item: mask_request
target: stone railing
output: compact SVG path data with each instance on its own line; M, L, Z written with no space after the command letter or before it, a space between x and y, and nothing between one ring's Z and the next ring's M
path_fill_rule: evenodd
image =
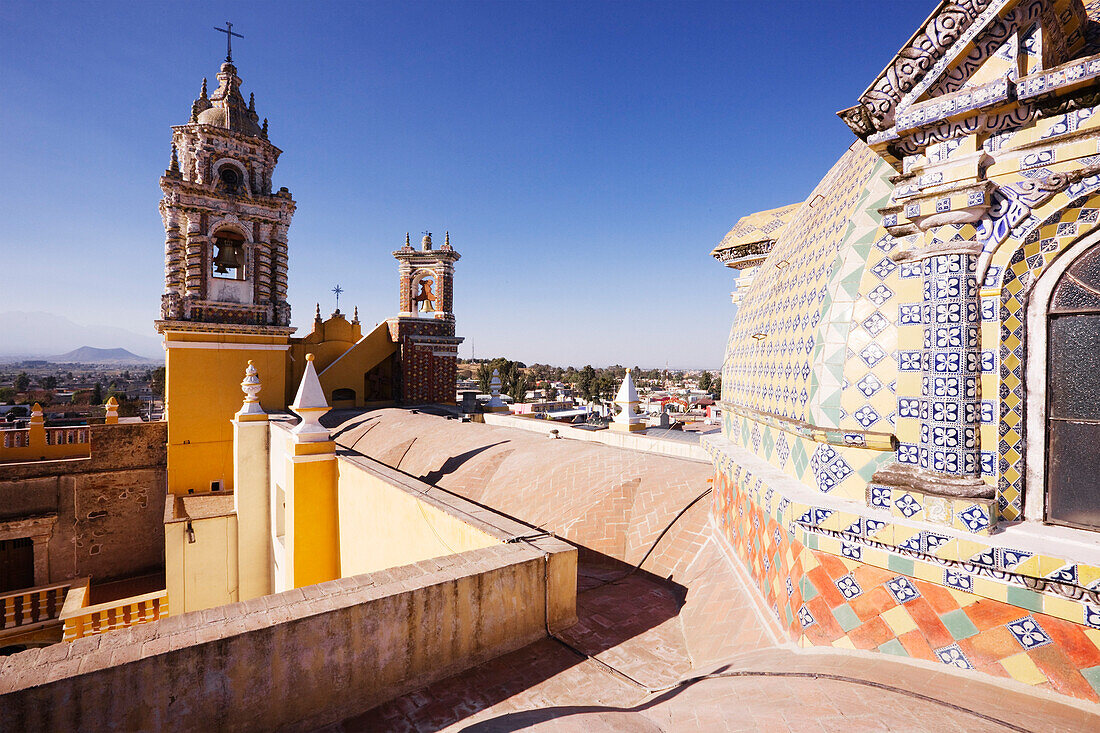
M3 439L0 439L0 448L4 449L29 447L30 443L30 430L25 429L8 429L0 430L0 435Z
M46 427L45 432L47 445L55 446L60 445L89 445L89 432L86 426L78 427Z
M87 579L82 580L28 588L0 595L0 638L29 630L35 626L39 626L58 621L63 609L67 593L74 584L83 582L86 589Z
M94 605L88 606L88 589L86 584L82 587L75 587L68 595L59 619L64 623L63 640L69 641L160 619L168 615L168 604L167 589Z

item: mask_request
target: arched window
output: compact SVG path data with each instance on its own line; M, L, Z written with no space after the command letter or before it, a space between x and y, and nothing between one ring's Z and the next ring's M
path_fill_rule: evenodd
M355 390L348 388L339 388L332 391L332 400L334 407L339 402L345 402L349 401L353 403L356 399Z
M1057 282L1050 299L1047 314L1047 399L1046 422L1047 442L1046 521L1100 531L1100 246L1094 246L1072 262Z

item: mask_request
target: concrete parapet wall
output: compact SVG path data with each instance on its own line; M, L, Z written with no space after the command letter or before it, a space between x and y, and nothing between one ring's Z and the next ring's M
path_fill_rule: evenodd
M709 457L705 450L697 443L673 440L666 440L639 433L626 433L609 430L585 430L572 428L569 424L542 419L520 417L504 414L485 413L482 417L486 424L517 428L549 435L551 430L557 430L561 438L599 443L615 447L705 462L709 462Z
M545 637L547 624L556 629L575 623L576 550L562 541L546 538L526 542L498 545L389 570L332 581L181 616L11 656L0 669L0 730L82 730L92 721L98 730L304 730L326 725Z

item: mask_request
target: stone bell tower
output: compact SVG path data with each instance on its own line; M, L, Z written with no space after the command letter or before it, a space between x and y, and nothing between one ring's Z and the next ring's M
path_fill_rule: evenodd
M286 187L272 192L272 175L282 151L269 141L267 119L260 123L252 94L246 102L229 49L217 75L218 87L209 94L205 78L185 124L173 126L171 164L159 181L163 194L159 207L165 229L165 287L156 328L163 335L166 354L166 416L169 424L168 489L177 494L232 490L233 484L231 421L240 397L227 388L250 360L269 383L283 385L287 368L291 316L287 298L287 233L296 205ZM283 388L267 390L261 400L266 411L284 409Z
M407 234L404 246L392 253L399 263L399 294L400 314L389 322L391 338L398 345L401 368L400 401L407 404L433 403L450 404L455 403L458 347L463 339L455 336L455 319L453 311L453 286L454 264L461 256L451 246L448 233L441 249L433 249L431 234L426 232L419 250L414 249Z
M272 194L272 174L282 151L269 142L266 119L259 125L253 95L245 103L235 65L226 60L217 75L219 87L209 96L204 78L199 98L193 103L189 123L173 127L172 163L159 182L163 193L160 210L166 231L165 259L165 288L158 331L174 322L289 327L290 311L287 301L287 233L296 205L285 187Z

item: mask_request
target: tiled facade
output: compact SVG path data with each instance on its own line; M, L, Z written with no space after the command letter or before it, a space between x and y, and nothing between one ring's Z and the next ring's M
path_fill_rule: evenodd
M1095 702L1100 685L1100 560L1094 532L1045 525L1044 475L1046 436L1041 415L1047 389L1044 334L1027 332L1045 321L1047 287L1067 263L1100 237L1100 17L1100 3L1075 0L969 0L943 3L855 105L839 114L859 138L789 219L746 290L729 337L723 376L724 436L709 443L716 467L715 518L747 564L777 617L805 644L848 646L917 656L1017 679Z

